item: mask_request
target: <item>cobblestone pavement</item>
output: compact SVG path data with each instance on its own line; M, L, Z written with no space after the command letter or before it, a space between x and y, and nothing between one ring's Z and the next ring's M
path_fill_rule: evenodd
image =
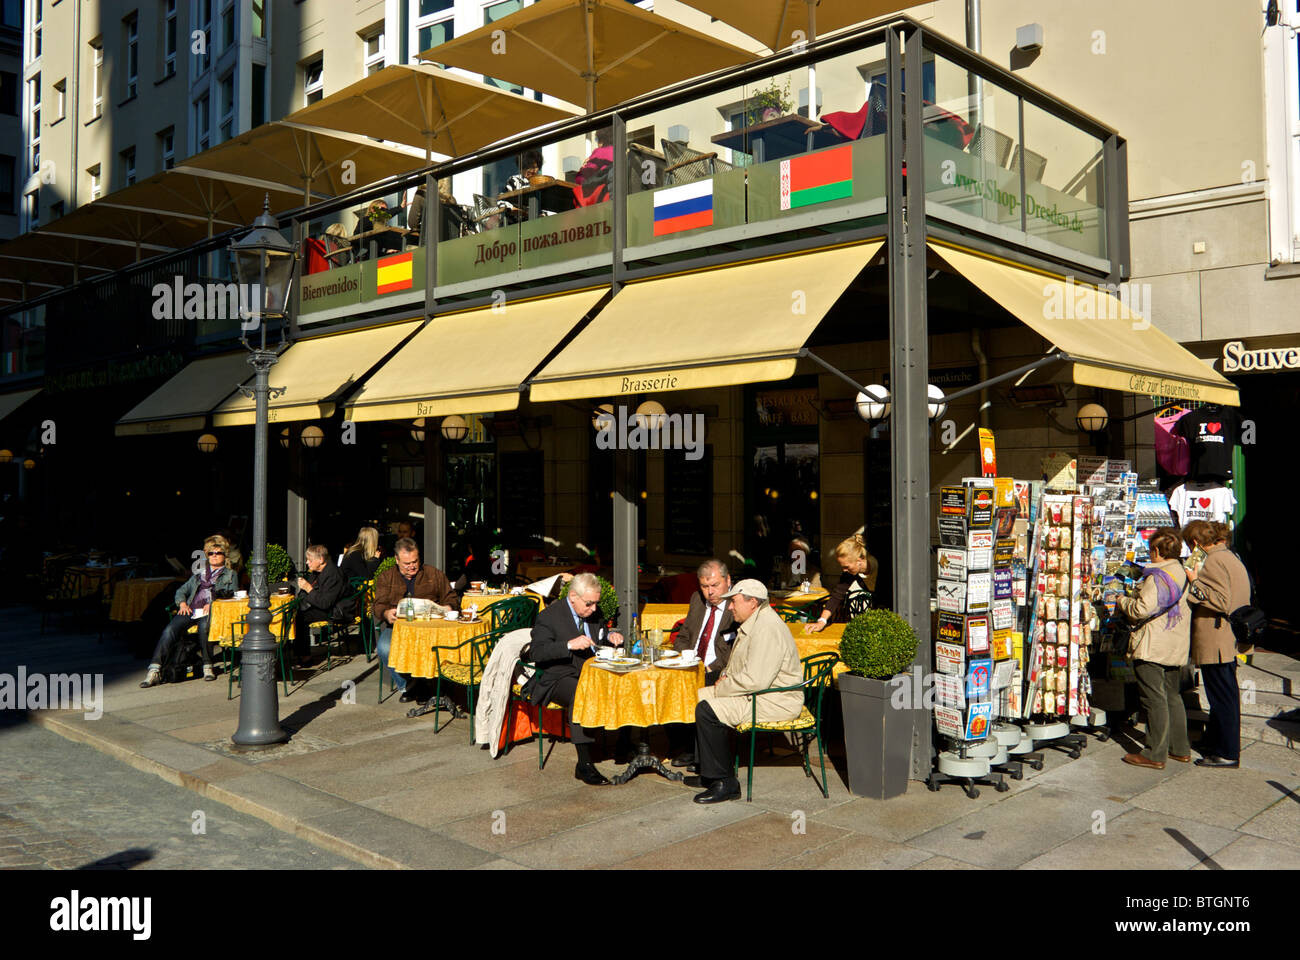
M325 851L258 820L132 768L104 754L11 716L0 728L0 869L331 869L360 868L355 863ZM201 811L205 833L196 833L195 811Z

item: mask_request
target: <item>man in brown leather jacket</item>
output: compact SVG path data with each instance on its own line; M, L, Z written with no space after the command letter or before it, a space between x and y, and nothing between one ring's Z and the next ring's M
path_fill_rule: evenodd
M394 546L396 566L386 570L375 578L373 613L379 631L377 636L376 647L382 666L387 669L392 627L396 619L398 603L406 597L431 600L443 606L459 609L460 601L444 572L433 566L422 564L418 546L413 539L404 537L397 540ZM416 698L416 693L407 690L407 678L394 670L393 674L398 689L402 691L401 702L408 702Z

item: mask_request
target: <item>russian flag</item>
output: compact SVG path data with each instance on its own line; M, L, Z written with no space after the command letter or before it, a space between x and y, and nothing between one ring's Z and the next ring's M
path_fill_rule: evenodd
M710 178L672 188L662 189L654 194L654 236L660 236L713 225L713 182Z

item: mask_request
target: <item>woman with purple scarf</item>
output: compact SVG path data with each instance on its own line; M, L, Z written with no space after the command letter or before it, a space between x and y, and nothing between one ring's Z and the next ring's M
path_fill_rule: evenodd
M1188 662L1191 636L1191 615L1186 594L1187 578L1180 560L1181 540L1178 530L1166 527L1156 530L1149 541L1150 558L1135 596L1117 598L1117 606L1135 627L1131 635L1128 656L1132 660L1139 687L1141 704L1147 716L1147 748L1140 753L1128 753L1122 760L1136 766L1163 770L1167 759L1188 763L1191 754L1185 709L1179 691L1180 668Z
M139 685L146 688L162 683L161 668L170 648L195 625L203 665L204 679L210 681L217 679L212 664L208 639L210 603L215 599L232 595L238 585L238 577L234 569L226 562L230 546L223 536L211 536L204 543L203 551L205 555L200 571L194 573L176 592L175 596L178 612L162 632L149 665L145 679Z

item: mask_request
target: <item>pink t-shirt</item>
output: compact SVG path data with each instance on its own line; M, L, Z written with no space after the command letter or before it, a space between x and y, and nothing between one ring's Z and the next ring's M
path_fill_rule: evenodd
M1186 439L1174 432L1175 425L1188 411L1180 409L1163 417L1157 416L1154 420L1155 428L1154 443L1157 462L1169 474L1175 476L1186 476L1190 468L1189 446Z

